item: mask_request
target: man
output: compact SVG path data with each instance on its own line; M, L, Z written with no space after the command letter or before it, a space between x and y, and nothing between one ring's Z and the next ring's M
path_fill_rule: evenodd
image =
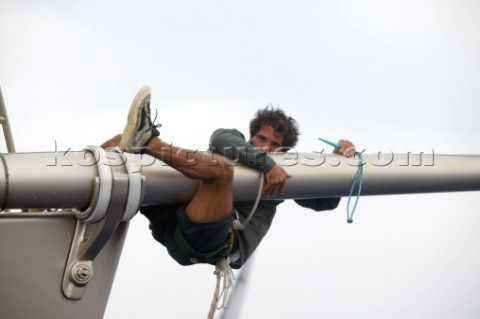
M276 195L285 192L286 182L290 175L267 154L272 152L289 150L297 144L299 132L296 121L280 110L270 106L257 112L256 117L250 122L250 141L246 140L243 134L234 129L218 129L211 136L210 149L214 156L206 156L202 153L189 151L164 142L159 137L157 126L152 123L150 117L150 88L144 86L137 94L132 103L128 116L128 122L122 135L118 135L103 144L103 148L119 146L123 151L135 153L146 153L161 160L186 176L200 181L199 186L189 203L179 205L141 207L141 211L149 220L153 237L165 246L172 257L181 265L190 265L198 262L214 264L221 258L230 258L231 268L240 268L252 254L268 231L276 212L276 206L284 201L274 199ZM234 172L232 159L260 171L266 176L263 192L269 199L260 201L251 220L245 228L238 230L231 226L235 219L245 220L252 210L255 202L233 202L232 183ZM335 209L341 198L314 199L295 200L300 205L317 211ZM348 157L355 155L355 148L350 141L340 140L341 149L333 151Z

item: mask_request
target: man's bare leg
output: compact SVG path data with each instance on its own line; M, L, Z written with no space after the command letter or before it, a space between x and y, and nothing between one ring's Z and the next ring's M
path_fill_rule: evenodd
M233 178L233 168L229 160L220 156L208 155L204 153L183 149L164 142L158 138L154 138L149 142L147 153L161 160L174 168L189 178L200 180L200 185L193 197L186 207L187 216L194 222L209 222L221 220L231 212L233 208L232 182Z
M232 189L233 170L230 162L226 159L219 156L209 155L199 152L195 152L173 146L162 141L158 138L154 138L149 145L148 154L157 158L176 169L187 177L201 181L200 185L193 197L186 208L187 215L193 222L207 222L219 220L225 217L233 208L232 204L233 200ZM119 147L122 134L119 134L106 141L100 146L104 149Z
M120 143L122 136L122 134L117 134L117 135L101 144L100 147L104 149L105 150L111 148L117 147L121 144Z
M187 216L194 222L209 222L221 220L233 210L233 196L232 191L233 169L228 160L222 157L207 156L203 153L186 150L166 143L157 137L161 134L151 120L150 101L150 90L149 86L143 86L138 92L133 101L128 114L128 119L120 143L120 148L126 152L140 153L145 152L161 160L186 176L200 181L200 185L193 197L186 207ZM116 138L104 143L104 146L116 144Z

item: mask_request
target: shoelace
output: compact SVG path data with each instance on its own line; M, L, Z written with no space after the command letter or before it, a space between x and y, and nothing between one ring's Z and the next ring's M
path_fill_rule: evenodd
M155 109L156 115L155 113L155 117L153 121L150 120L150 126L144 129L143 133L145 133L153 129L154 128L158 128L162 127L162 125L161 123L155 124L156 120L158 116L158 111L159 110Z

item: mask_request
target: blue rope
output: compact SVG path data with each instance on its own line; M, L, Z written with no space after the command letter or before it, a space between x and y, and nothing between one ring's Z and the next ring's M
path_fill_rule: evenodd
M347 204L347 223L353 223L353 216L356 209L357 204L360 197L363 181L363 167L364 163L362 154L359 152L354 153L359 159L359 163L357 171L353 179L352 185L350 190L349 197ZM350 211L350 202L353 195L354 190L357 183L358 179L358 186L357 197L351 213ZM336 149L340 149L341 145L337 143L321 138L317 138L320 140L332 146Z
M363 164L364 166L362 154L358 152L354 153L359 159L359 163L358 167L357 172L354 177L352 183L347 204L347 222L352 224L353 220L353 216L361 193L363 181ZM358 180L358 189L355 202L352 210L350 213L350 205L351 199L353 195Z

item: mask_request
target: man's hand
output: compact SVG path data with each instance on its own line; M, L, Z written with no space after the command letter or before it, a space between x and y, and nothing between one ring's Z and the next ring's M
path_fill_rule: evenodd
M263 192L266 196L272 197L279 193L282 194L285 192L286 186L286 180L291 177L280 165L276 164L272 169L265 173L265 180L266 184L264 185Z
M343 155L346 157L352 157L354 156L356 151L355 148L354 144L351 141L342 139L337 143L341 145L341 148L339 149L334 149L333 153L336 154Z

